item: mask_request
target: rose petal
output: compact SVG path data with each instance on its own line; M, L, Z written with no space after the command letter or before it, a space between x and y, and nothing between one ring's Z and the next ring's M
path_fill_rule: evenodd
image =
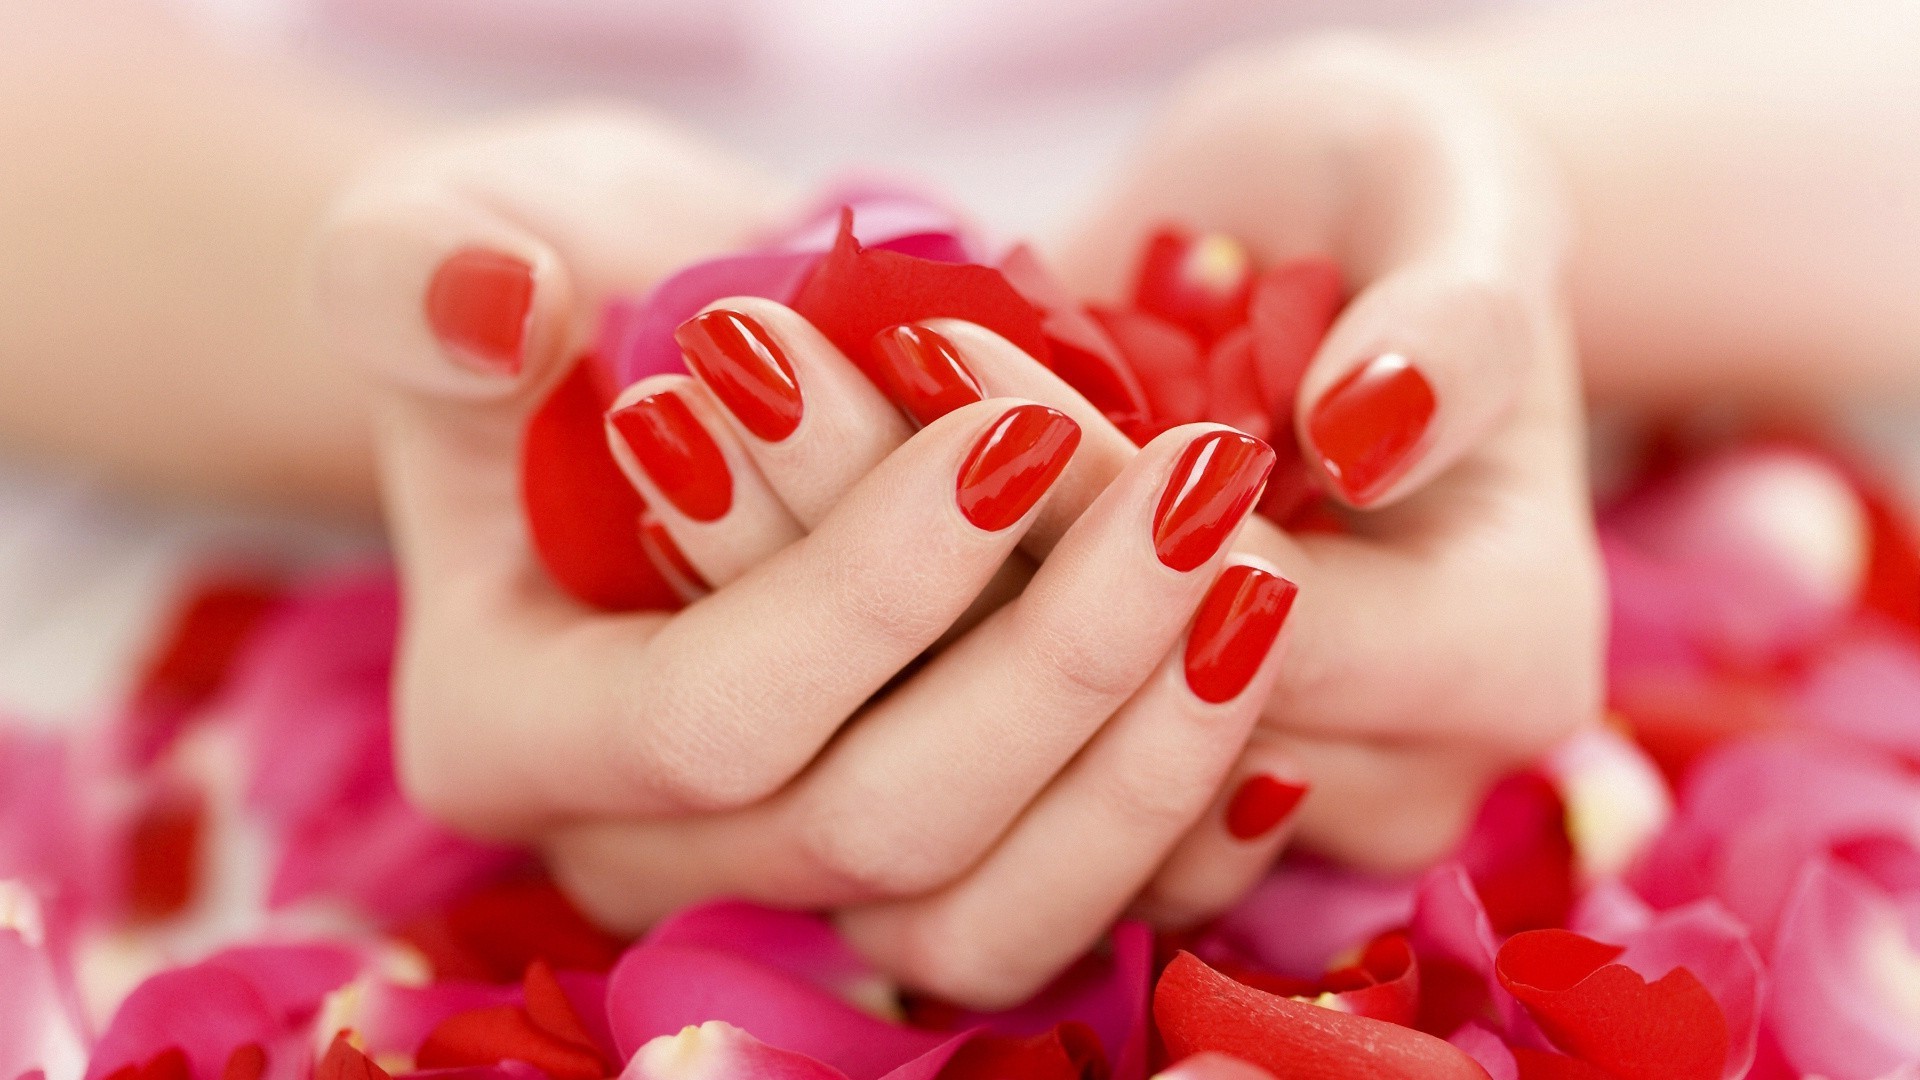
M1555 748L1542 765L1542 771L1554 783L1565 809L1566 832L1572 845L1580 880L1588 884L1624 874L1673 816L1673 799L1658 769L1640 748L1609 727L1590 727Z
M1275 1080L1272 1074L1263 1069L1227 1055L1209 1052L1191 1056L1155 1076L1152 1080Z
M47 944L38 904L25 887L14 881L0 882L0 974L0 1069L0 1076L16 1077L35 1069L57 1080L79 1077L85 1066L86 1054L82 1040L82 1028L73 1012L73 988L66 986Z
M729 1080L748 1077L763 1080L847 1080L846 1075L805 1055L764 1044L745 1031L721 1021L711 1021L689 1026L674 1034L658 1036L638 1048L621 1076L621 1080Z
M1006 255L999 267L1009 283L1041 313L1048 346L1047 365L1120 428L1131 435L1143 427L1150 411L1147 395L1138 376L1100 322L1093 317L1084 304L1053 277L1028 247L1019 244Z
M1338 264L1324 257L1308 257L1279 264L1263 272L1252 286L1247 321L1252 335L1255 374L1265 409L1276 429L1292 429L1298 388L1308 366L1336 320L1344 304L1344 285Z
M1195 952L1204 959L1235 959L1262 969L1313 980L1359 943L1406 924L1412 913L1418 879L1375 877L1317 862L1288 861L1262 882L1241 902L1215 922L1192 944Z
M956 1051L940 1072L940 1080L1085 1080L1110 1076L1110 1068L1099 1037L1082 1023L1066 1022L1039 1034L1024 1036L977 1034Z
M1149 313L1132 310L1094 307L1089 312L1105 331L1139 384L1147 405L1150 433L1205 418L1208 389L1199 345L1190 334L1171 323Z
M1154 992L1154 1015L1169 1058L1176 1062L1196 1053L1213 1051L1239 1058L1283 1077L1313 1077L1319 1080L1392 1080L1400 1078L1484 1080L1486 1073L1465 1053L1434 1037L1410 1029L1264 993L1218 973L1190 953L1181 953L1167 968Z
M1511 937L1495 959L1499 983L1520 1001L1558 1048L1623 1080L1718 1080L1729 1054L1729 1035L1724 1014L1698 978L1684 968L1673 969L1651 983L1617 960L1624 950L1562 930L1535 930Z
M641 546L639 524L644 503L620 470L607 445L603 416L617 394L612 378L599 361L589 357L578 362L531 418L522 446L521 493L531 538L546 570L560 587L581 602L606 610L677 610L681 598L653 565Z
M1470 1023L1459 1028L1448 1039L1449 1043L1472 1057L1488 1074L1491 1080L1519 1080L1519 1070L1514 1053L1499 1036L1480 1024Z
M1132 306L1182 328L1206 347L1246 321L1248 300L1254 276L1253 262L1245 247L1232 237L1218 232L1197 232L1172 227L1160 229L1150 236L1143 250L1132 296Z
M542 961L559 970L606 971L619 959L627 942L595 926L546 878L533 878L504 882L471 892L439 913L409 924L398 935L424 953L439 978L499 982L518 981L533 962Z
M767 964L803 979L843 999L877 1012L892 1003L894 986L851 950L823 916L778 910L738 901L720 901L686 909L658 923L645 938L649 946L695 947L730 953Z
M1504 935L1527 929L1562 925L1573 903L1573 849L1566 830L1566 811L1557 790L1543 775L1523 772L1503 779L1485 797L1476 820L1454 857L1470 875L1495 931Z
M869 344L878 332L896 324L939 317L966 319L990 329L1045 364L1050 358L1038 311L1009 284L1002 272L987 266L943 263L881 249L864 248L854 237L851 212L843 215L840 234L829 254L814 268L791 305L872 378L874 371Z
M808 982L755 960L701 948L643 945L631 949L611 973L607 1006L616 1045L628 1054L650 1040L710 1020L721 1020L747 1031L768 1045L802 1054L844 1072L853 1080L873 1080L947 1042L948 1036L901 1027L870 1016Z
M1900 911L1891 898L1858 873L1827 859L1808 862L1786 907L1771 959L1773 995L1767 1012L1785 1057L1802 1073L1827 1075L1834 1080L1866 1080L1920 1060L1920 917Z
M819 259L820 248L811 251L761 252L719 258L695 264L665 279L641 301L618 297L602 311L596 349L610 362L616 386L625 387L653 375L686 372L685 360L673 336L676 329L714 301L731 296L755 296L788 304Z

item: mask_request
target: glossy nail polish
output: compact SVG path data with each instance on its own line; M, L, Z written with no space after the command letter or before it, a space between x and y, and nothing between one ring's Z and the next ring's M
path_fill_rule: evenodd
M1007 528L1026 515L1064 470L1080 440L1080 429L1070 418L1055 410L1040 405L1020 405L1000 416L978 440L961 465L956 486L956 500L963 513L974 526L990 533Z
M676 393L664 392L645 397L610 413L608 420L630 450L637 463L663 495L686 517L702 522L718 520L731 508L732 478L721 450L686 403Z
M674 336L695 373L755 437L776 443L792 435L803 415L803 400L790 363L782 349L759 323L743 313L718 309L700 314L677 328Z
M1183 573L1204 564L1215 554L1251 508L1275 462L1275 453L1265 442L1237 431L1215 431L1198 437L1186 447L1170 475L1154 516L1154 545L1161 563Z
M1237 839L1245 841L1254 840L1271 832L1291 816L1308 791L1305 785L1285 781L1267 774L1256 774L1243 781L1230 800L1226 810L1225 821L1229 833Z
M931 329L904 323L882 331L874 337L872 350L885 393L923 427L958 407L985 399L985 392L964 363L950 340Z
M1186 680L1197 697L1211 703L1224 703L1241 695L1271 650L1299 592L1295 583L1267 571L1247 565L1233 565L1224 570L1203 599L1189 633L1184 660Z
M668 584L683 601L689 602L711 591L711 587L674 541L665 526L651 509L642 510L639 524L641 549Z
M1437 406L1431 385L1404 355L1386 353L1351 372L1326 393L1314 409L1308 422L1308 435L1324 469L1348 501L1359 504L1372 500L1404 472L1426 431Z
M527 325L534 293L533 267L523 259L487 249L472 248L458 251L442 262L433 275L424 300L425 316L433 334L459 362L488 374L515 375L521 370Z

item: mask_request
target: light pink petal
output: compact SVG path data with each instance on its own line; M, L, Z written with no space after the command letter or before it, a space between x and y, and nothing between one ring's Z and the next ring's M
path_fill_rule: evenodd
M122 1002L95 1047L86 1074L86 1080L98 1080L127 1065L143 1065L165 1050L178 1046L187 1056L195 1080L218 1080L231 1053L248 1044L272 1046L286 1033L283 1018L269 1001L240 973L216 966L198 965L164 972L143 982Z
M1595 726L1581 731L1551 752L1540 768L1558 790L1565 808L1568 837L1572 843L1581 882L1590 883L1623 875L1673 817L1673 800L1664 778L1643 750L1611 727Z
M1695 767L1683 789L1678 816L1631 876L1635 888L1656 906L1666 907L1713 895L1752 930L1755 942L1764 949L1771 942L1781 909L1807 861L1834 849L1871 842L1920 849L1920 779L1879 754L1811 736L1793 735L1749 739L1715 751Z
M361 950L341 945L319 943L287 945L244 945L226 949L209 957L203 964L227 969L243 977L282 1021L290 1026L312 1017L328 994L356 978L367 959Z
M626 1055L653 1039L710 1020L721 1020L747 1031L767 1044L812 1057L845 1073L852 1080L874 1080L947 1040L948 1036L904 1028L868 1015L807 981L759 961L709 949L641 944L629 951L611 973L606 1007L616 1045Z
M520 986L456 982L443 982L425 986L403 986L370 976L333 994L321 1014L320 1025L325 1030L354 1032L360 1047L370 1058L399 1057L410 1059L434 1028L453 1015L477 1009L519 1003L522 999Z
M1168 1069L1155 1075L1154 1080L1275 1080L1272 1074L1259 1067L1224 1054L1209 1052L1190 1056ZM1512 1080L1497 1076L1494 1080Z
M1498 983L1493 971L1499 943L1478 895L1463 866L1449 862L1430 871L1421 881L1409 926L1409 941L1422 963L1445 962L1478 976L1502 1031L1519 1045L1545 1049L1549 1044L1523 1006Z
M1902 912L1890 897L1857 872L1829 860L1816 859L1806 867L1785 910L1771 959L1773 993L1767 1014L1787 1060L1804 1073L1824 1075L1832 1080L1870 1080L1920 1061L1920 920Z
M1911 763L1920 763L1920 644L1904 630L1890 624L1865 625L1818 655L1792 699L1796 715L1811 727L1896 754Z
M1408 924L1419 879L1409 877L1387 878L1363 874L1316 861L1289 860L1263 881L1240 903L1214 923L1192 947L1203 960L1238 960L1293 977L1317 979L1334 960L1385 931Z
M692 947L730 953L759 961L807 981L849 1001L862 1004L891 991L891 985L846 945L825 918L812 914L777 910L740 901L719 901L686 909L657 924L645 939L649 945Z
M847 1080L846 1075L804 1055L766 1045L739 1028L718 1020L687 1027L673 1034L657 1036L637 1049L619 1080L731 1080L750 1077L756 1080Z
M1502 1039L1484 1026L1476 1023L1468 1023L1447 1039L1450 1043L1470 1056L1487 1072L1491 1080L1519 1080L1519 1071L1513 1053Z
M16 1077L33 1070L42 1071L48 1080L76 1080L84 1069L86 1056L82 1041L82 1027L73 1009L74 995L61 976L54 958L49 954L38 907L29 893L16 882L0 882L0 1077Z

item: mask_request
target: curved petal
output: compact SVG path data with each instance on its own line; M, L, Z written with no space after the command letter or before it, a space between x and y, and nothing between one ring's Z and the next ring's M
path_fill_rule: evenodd
M1802 1072L1824 1074L1836 1080L1866 1080L1920 1061L1920 917L1913 909L1904 912L1860 873L1822 858L1807 865L1786 908L1772 957L1773 997L1768 1009L1771 1024L1786 1058Z

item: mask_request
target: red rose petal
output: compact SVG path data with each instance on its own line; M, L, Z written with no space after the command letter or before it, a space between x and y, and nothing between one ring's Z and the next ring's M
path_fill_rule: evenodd
M314 1072L314 1080L391 1080L390 1075L352 1045L344 1035L337 1035Z
M1218 973L1191 954L1181 953L1167 968L1154 992L1154 1017L1171 1061L1208 1051L1226 1054L1266 1069L1276 1077L1333 1080L1487 1080L1487 1074L1470 1056L1445 1042L1412 1029L1263 993Z
M1229 332L1215 343L1205 359L1208 401L1206 413L1208 419L1232 426L1264 440L1269 437L1276 423L1276 416L1265 407L1256 376L1253 335L1249 328L1242 326ZM1284 420L1291 427L1291 415Z
M1051 361L1039 311L1014 288L999 270L987 266L938 262L887 250L863 248L853 236L851 212L843 212L839 234L831 251L816 266L791 305L873 379L876 370L869 350L874 335L893 325L945 316L970 321L992 330L1045 364Z
M500 1005L461 1012L443 1021L427 1036L416 1057L420 1069L450 1068L493 1065L506 1060L518 1060L535 1066L554 1080L600 1080L612 1071L593 1048L575 1045L548 1032L532 1019L526 1009L515 1005Z
M1577 1059L1545 1051L1515 1047L1511 1049L1518 1069L1518 1080L1616 1080L1608 1072Z
M522 497L534 546L551 577L576 600L607 610L676 610L681 598L655 568L640 544L640 516L644 504L613 458L604 433L604 414L616 394L609 375L594 357L582 358L531 418L522 449Z
M592 925L550 881L540 879L499 884L473 893L444 912L406 926L398 936L424 953L438 978L501 983L519 981L533 963L542 961L561 970L607 972L619 958L626 942Z
M525 1010L532 1023L542 1031L568 1045L585 1051L600 1059L608 1074L614 1071L602 1055L600 1046L576 1011L574 1005L552 970L544 961L535 960L528 968L523 984Z
M1025 1038L982 1033L967 1041L939 1072L939 1080L1106 1080L1112 1073L1098 1036L1087 1025L1070 1021L1059 1024L1048 1031Z
M1626 966L1612 962L1624 951L1561 929L1524 932L1508 940L1495 959L1499 983L1518 999L1557 1047L1621 1080L1719 1080L1731 1040L1722 1011L1698 978L1685 968L1676 968L1650 984Z
M1043 328L1049 347L1048 366L1126 433L1141 429L1151 412L1144 386L1109 334L1081 301L1047 271L1028 247L1019 244L1002 260L1000 268L1010 284L1043 315Z
M159 920L178 914L190 904L196 890L205 812L204 800L198 792L170 789L154 793L135 819L129 839L126 899L128 917L137 920Z
M1114 342L1145 393L1151 429L1147 437L1167 428L1205 418L1209 392L1199 346L1192 335L1175 325L1149 313L1126 309L1092 308L1092 314Z
M1329 332L1344 304L1344 287L1339 266L1329 259L1316 257L1287 262L1265 271L1254 285L1248 309L1248 325L1253 336L1255 369L1267 413L1274 418L1275 427L1292 428L1294 405L1299 385L1308 365Z
M1176 228L1163 228L1151 236L1143 250L1132 299L1133 306L1182 328L1204 344L1210 344L1246 321L1253 271L1251 258L1241 243L1220 233L1198 233Z
M1475 884L1495 933L1505 935L1525 930L1564 925L1574 900L1574 852L1566 831L1564 804L1550 781L1535 773L1520 773L1504 779L1489 792L1457 857Z
M134 726L132 751L137 762L150 764L169 744L181 725L220 691L235 657L280 597L279 588L255 576L224 575L196 583L137 680L128 713Z
M258 1044L246 1044L234 1050L229 1057L223 1070L221 1080L259 1080L264 1074L268 1063L265 1050Z

